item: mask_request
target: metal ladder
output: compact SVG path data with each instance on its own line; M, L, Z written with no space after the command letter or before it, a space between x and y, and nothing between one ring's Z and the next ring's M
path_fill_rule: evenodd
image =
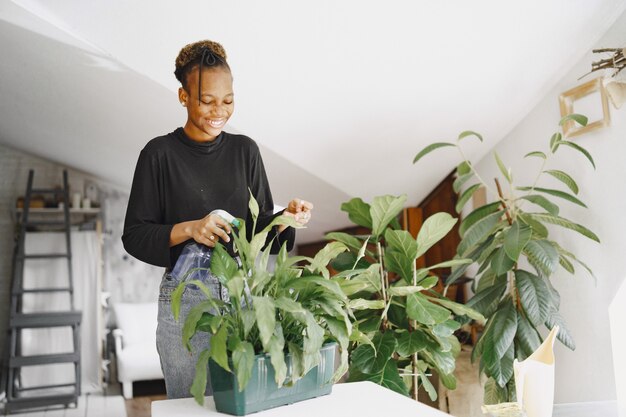
M80 393L80 328L82 313L74 309L74 292L71 261L71 246L68 179L67 171L63 171L63 189L33 189L34 171L30 169L29 174L22 215L14 253L9 327L8 354L5 362L6 370L6 396L5 413L17 410L45 407L55 405L67 407L73 404L77 406ZM21 331L25 329L41 329L55 327L70 327L72 332L73 352L32 355L22 355L22 338ZM63 258L67 259L68 277L67 287L45 287L28 289L24 288L24 271L25 263L32 259L58 259ZM74 364L74 382L65 384L30 386L22 386L21 369L28 366L60 364L69 363ZM25 254L25 240L27 229L37 226L56 227L65 234L66 249L65 253ZM29 214L31 198L36 194L43 194L61 196L64 203L63 221L31 221ZM41 312L23 312L23 298L25 294L38 294L69 293L70 304L67 311Z

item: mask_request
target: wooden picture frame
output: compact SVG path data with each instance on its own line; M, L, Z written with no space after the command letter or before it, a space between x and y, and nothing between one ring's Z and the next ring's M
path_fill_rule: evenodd
M574 103L584 97L597 92L599 93L603 117L595 121L591 121L585 126L580 126L576 127L574 121L567 121L563 127L564 137L572 137L605 127L610 126L610 116L608 104L608 98L605 90L602 84L602 78L597 78L562 93L559 98L561 117L574 113Z

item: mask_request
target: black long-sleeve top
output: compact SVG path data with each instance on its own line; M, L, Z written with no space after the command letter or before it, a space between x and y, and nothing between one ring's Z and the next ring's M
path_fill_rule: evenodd
M135 170L122 238L126 251L141 261L172 269L187 241L169 248L170 233L174 224L202 218L215 209L222 209L239 218L246 219L246 230L252 232L252 219L248 208L249 188L259 204L259 217L257 223L257 230L264 228L280 213L273 214L273 200L258 145L247 136L223 132L212 142L195 142L188 137L181 127L172 132L149 141L140 154ZM289 227L278 235L276 229L267 239L275 237L272 250L275 254L285 241L290 251L295 241L295 230Z

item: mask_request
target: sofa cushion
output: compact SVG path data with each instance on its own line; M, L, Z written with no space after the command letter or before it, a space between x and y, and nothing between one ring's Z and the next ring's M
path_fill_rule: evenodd
M140 343L124 348L117 358L118 380L121 382L125 382L160 379L164 378L161 368L161 366L155 343Z
M123 332L123 336L122 340L124 349L131 346L139 344L149 344L156 347L156 332L157 324L158 304L154 302L152 303L114 303L113 306L117 327Z

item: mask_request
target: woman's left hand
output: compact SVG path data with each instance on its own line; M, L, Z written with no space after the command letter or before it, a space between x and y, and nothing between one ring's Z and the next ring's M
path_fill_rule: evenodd
M283 213L285 215L294 218L299 225L304 226L310 221L311 217L311 212L314 207L312 203L298 198L295 198L290 201L287 207ZM280 231L284 230L283 227Z

